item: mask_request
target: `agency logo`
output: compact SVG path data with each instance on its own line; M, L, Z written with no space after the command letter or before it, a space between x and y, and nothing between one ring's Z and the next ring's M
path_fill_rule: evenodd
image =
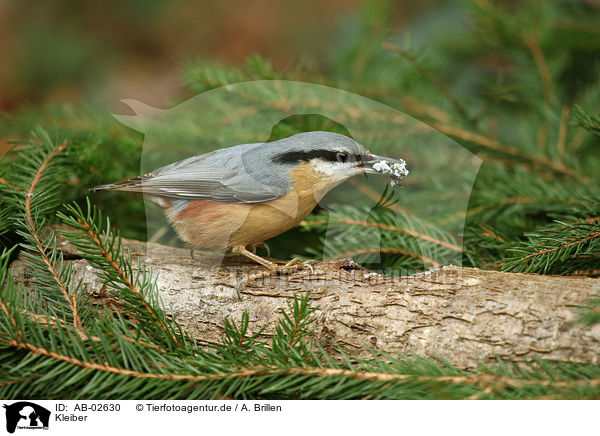
M51 412L45 408L34 403L25 401L21 401L8 405L4 405L6 417L6 428L9 433L14 433L16 429L48 429L49 421Z

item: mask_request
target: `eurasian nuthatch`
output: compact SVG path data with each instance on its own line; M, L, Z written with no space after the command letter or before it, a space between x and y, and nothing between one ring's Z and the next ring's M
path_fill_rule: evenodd
M395 183L407 174L403 161L371 154L361 145L347 136L315 130L272 142L243 144L192 157L163 167L145 175L121 182L95 187L94 190L119 190L140 192L162 207L182 240L197 248L226 249L245 255L273 271L278 270L275 264L254 254L246 248L274 237L292 228L309 214L326 193L336 186L353 176L363 173L388 174Z

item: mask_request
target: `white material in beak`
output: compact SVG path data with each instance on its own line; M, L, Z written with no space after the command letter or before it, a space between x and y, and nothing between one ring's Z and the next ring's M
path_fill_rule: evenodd
M389 175L391 180L391 185L393 186L402 182L403 178L407 176L410 173L406 167L406 162L402 159L396 159L370 154L369 156L369 160L365 162L365 172L371 174Z

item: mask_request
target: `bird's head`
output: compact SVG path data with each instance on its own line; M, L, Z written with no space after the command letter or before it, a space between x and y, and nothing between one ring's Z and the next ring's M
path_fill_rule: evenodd
M301 184L305 182L314 186L316 191L324 194L337 185L354 176L365 173L387 175L392 178L392 183L398 183L407 173L404 161L376 155L371 153L363 146L347 136L331 132L315 131L297 134L281 141L272 157L273 164L282 169L287 169L292 175L296 184Z

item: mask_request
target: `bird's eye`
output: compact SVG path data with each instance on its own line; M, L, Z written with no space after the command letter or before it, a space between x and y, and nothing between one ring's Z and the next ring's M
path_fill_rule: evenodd
M348 154L344 152L340 152L336 155L338 163L339 162L344 163L348 160Z

